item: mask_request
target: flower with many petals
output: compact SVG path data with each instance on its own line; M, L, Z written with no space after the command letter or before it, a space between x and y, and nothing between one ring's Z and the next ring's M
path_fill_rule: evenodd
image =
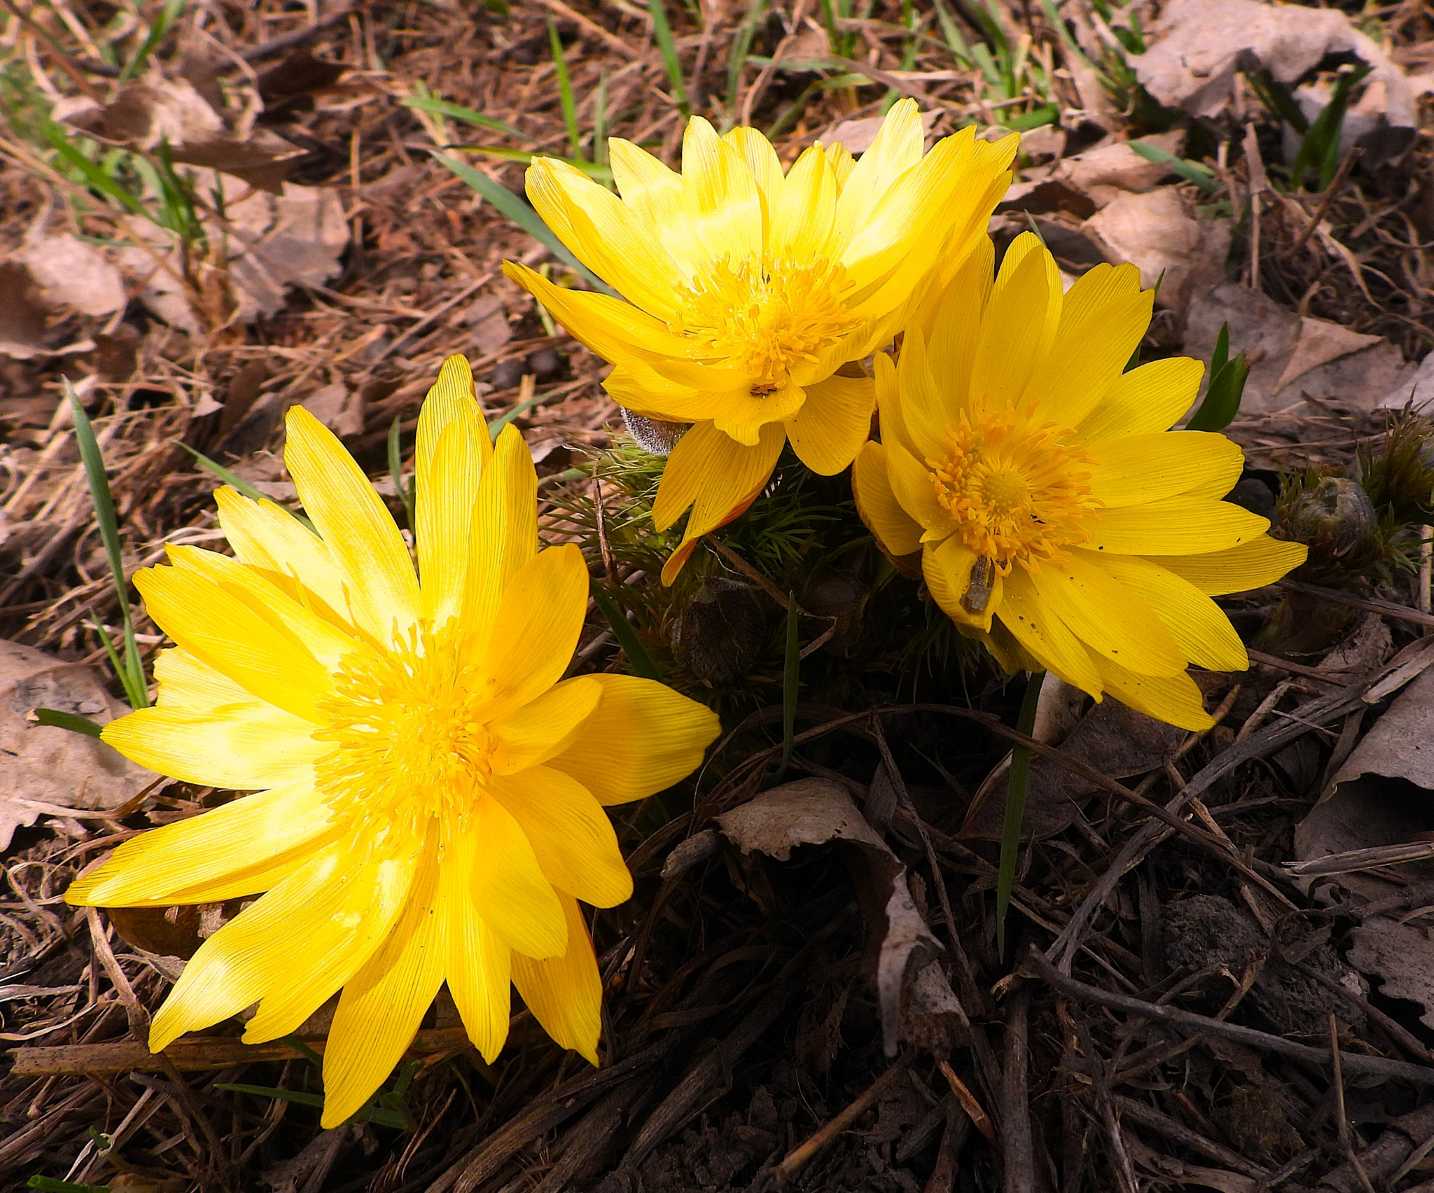
M907 328L898 364L879 356L876 373L882 439L865 445L852 474L858 509L882 547L895 558L917 555L932 599L964 630L981 637L1008 670L1045 668L1099 699L1106 693L1151 716L1195 730L1211 723L1187 666L1233 671L1248 666L1247 650L1212 597L1268 584L1304 561L1305 547L1268 537L1269 521L1223 499L1241 474L1243 454L1225 435L1170 429L1195 399L1203 369L1193 358L1171 358L1124 370L1148 327L1153 300L1133 266L1097 266L1064 293L1053 258L1032 233L1013 241L992 284L992 250L988 241Z
M869 434L874 395L869 377L842 369L892 340L916 295L955 270L983 236L986 222L1009 181L1016 137L986 143L967 128L923 152L923 124L912 100L895 104L871 145L857 160L841 144L810 146L785 173L770 142L745 126L719 136L706 120L694 116L685 130L680 174L628 141L610 141L610 160L620 198L564 162L539 158L527 173L527 196L560 241L622 297L566 290L520 264L504 266L582 343L614 366L604 386L619 405L649 418L693 424L669 456L653 510L656 527L664 531L690 510L681 544L662 572L670 584L701 536L740 515L764 488L786 441L812 471L831 476L847 468Z
M201 945L152 1021L151 1049L256 1005L243 1039L266 1042L291 1033L325 1000L342 988L324 1056L325 1126L345 1120L376 1090L410 1043L431 1000L446 981L471 1040L491 1060L507 1039L511 982L552 1038L596 1062L602 988L579 900L607 908L628 898L633 884L604 808L665 789L694 769L719 728L712 712L651 680L596 674L564 679L586 615L589 575L576 545L538 549L534 463L515 427L506 427L494 447L475 400L467 361L451 356L420 412L416 461L416 563L382 501L338 440L302 407L288 412L285 460L314 530L277 506L219 489L219 520L235 556L184 546L134 578L153 619L176 643L156 660L157 703L106 725L102 737L130 759L181 781L256 792L132 839L70 887L66 899L80 905L149 907L260 896Z

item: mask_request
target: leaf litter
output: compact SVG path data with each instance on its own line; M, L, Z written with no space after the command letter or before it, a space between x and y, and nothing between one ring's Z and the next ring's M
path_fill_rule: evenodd
M1433 826L1407 737L1428 719L1419 635L1434 625L1416 561L1390 579L1347 575L1314 607L1285 589L1232 603L1257 657L1249 674L1205 679L1225 719L1203 739L1153 732L1108 702L1042 730L1012 911L1018 950L1004 959L992 949L990 907L1010 694L956 651L883 714L843 685L863 649L862 599L839 601L832 636L807 658L790 774L760 714L772 677L757 675L703 786L618 820L639 883L635 901L595 922L608 993L605 1066L588 1072L544 1048L520 1011L512 1061L479 1066L441 1004L414 1044L409 1133L361 1121L324 1136L297 1095L312 1091L323 1017L260 1059L227 1030L184 1041L168 1071L128 1036L132 1014L156 1006L176 965L223 909L77 921L56 902L70 875L130 833L214 803L206 790L145 791L148 776L131 775L93 811L77 802L105 767L92 738L64 737L88 769L43 774L69 809L12 830L0 931L0 1015L17 1059L4 1083L0 1173L152 1188L750 1190L782 1180L819 1189L1038 1188L1052 1172L1063 1190L1285 1189L1400 1192L1428 1179L1429 1096L1401 1065L1430 1068L1427 861L1382 855L1313 879L1281 864L1394 846L1418 853ZM0 590L6 636L77 668L53 701L99 719L115 710L88 622L117 612L58 394L68 375L96 418L131 568L158 560L164 541L214 542L208 474L181 443L291 499L272 456L284 407L312 401L380 477L394 417L407 445L429 367L450 350L471 355L490 416L526 404L519 424L546 445L544 493L581 452L623 441L594 364L496 276L503 256L541 262L541 250L427 156L434 138L402 101L422 85L519 135L447 117L444 145L516 192L522 167L457 145L571 154L545 23L553 15L572 79L585 155L598 121L672 161L682 129L645 5L415 10L399 25L366 8L302 12L266 2L192 9L125 83L97 52L108 34L69 5L44 30L68 51L19 24L4 27L26 70L104 145L191 178L197 238L40 167L6 171L12 219L0 250ZM1162 311L1141 358L1186 351L1207 359L1223 322L1252 367L1235 433L1273 510L1277 474L1311 465L1351 473L1355 448L1380 442L1389 408L1423 396L1431 366L1427 75L1434 27L1409 5L1356 29L1338 9L1188 0L1163 7L1054 5L981 17L947 4L965 54L933 14L908 42L900 4L824 26L824 6L703 5L704 24L667 5L690 102L770 128L787 158L813 140L869 138L890 90L909 89L938 111L931 132L1056 108L1026 139L1027 160L994 228L1001 245L1034 222L1068 271L1127 258L1160 275ZM1327 191L1289 186L1300 137L1253 93L1264 70L1309 119L1355 64L1369 65L1335 147L1364 152ZM1387 637L1361 657L1321 657L1266 631L1338 606L1336 637L1353 634L1370 600ZM597 626L584 646L598 666L623 665ZM226 1068L267 1095L220 1090L212 1074ZM553 503L545 531L575 533L568 506ZM38 159L12 126L4 141L20 163ZM766 618L786 616L746 575ZM24 724L25 745L65 731ZM660 868L685 838L686 868Z

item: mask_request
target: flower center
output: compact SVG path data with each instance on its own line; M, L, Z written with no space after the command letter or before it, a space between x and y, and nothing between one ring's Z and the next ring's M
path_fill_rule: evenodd
M957 425L947 433L944 457L926 460L938 502L950 514L965 545L1005 575L1015 563L1030 568L1087 539L1086 516L1100 505L1090 492L1090 457L1072 442L1070 429L1040 421L1020 412L1002 411L973 417L963 413Z
M349 656L336 676L334 693L324 707L329 719L313 736L334 746L317 764L316 784L338 811L370 823L382 833L422 833L430 820L448 825L464 816L477 791L491 775L492 734L482 718L481 695L484 689L473 665L465 663L452 628L436 631L423 627L385 651L363 650Z
M758 398L785 388L795 370L818 359L822 352L858 325L841 300L847 288L844 269L826 260L812 263L744 261L735 264L727 258L680 293L680 315L670 326L674 332L692 337L702 345L705 355L743 370L750 379L750 392Z

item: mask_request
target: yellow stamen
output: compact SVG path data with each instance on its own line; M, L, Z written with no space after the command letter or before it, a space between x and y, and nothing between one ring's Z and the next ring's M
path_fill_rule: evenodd
M1085 516L1100 505L1090 494L1090 456L1074 445L1070 430L1014 411L1000 411L972 418L965 414L947 436L945 457L926 461L939 504L954 518L961 541L979 556L990 559L1004 576L1016 562L1029 569L1086 539Z
M487 685L451 638L455 632L450 626L436 632L424 625L386 652L363 650L350 654L336 677L334 695L323 707L328 722L314 733L315 739L334 743L334 749L317 764L316 786L338 807L378 828L383 837L421 835L428 823L436 821L445 833L461 822L483 784L492 776L493 736L483 714Z
M803 364L810 364L858 325L843 300L847 288L845 272L833 262L733 262L729 258L681 291L681 312L671 329L700 341L711 360L726 362L744 371L751 379L751 394L759 397L788 385L792 372Z

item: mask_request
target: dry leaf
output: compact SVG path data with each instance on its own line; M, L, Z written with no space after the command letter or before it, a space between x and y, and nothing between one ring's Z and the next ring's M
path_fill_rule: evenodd
M1434 940L1428 930L1417 923L1396 921L1388 917L1376 916L1367 919L1352 929L1348 957L1351 964L1379 985L1380 993L1388 998L1407 999L1424 1006L1424 1013L1419 1017L1426 1026L1434 1028Z
M789 859L794 848L842 843L855 848L859 862L856 871L859 893L865 897L870 934L876 941L876 980L886 1054L894 1056L901 1039L929 1040L935 1024L964 1021L964 1016L937 957L942 950L911 897L906 869L864 818L843 787L825 779L803 779L775 788L717 818L718 831L745 854L760 853L780 861Z
M365 407L360 389L335 382L310 393L304 400L305 408L341 438L359 434L364 428Z
M1356 30L1346 15L1335 9L1313 9L1301 5L1279 6L1248 0L1171 0L1152 31L1150 50L1131 59L1141 85L1162 104L1179 107L1194 116L1213 117L1232 100L1236 72L1265 68L1278 81L1290 85L1315 68L1329 54L1354 54L1373 68L1365 86L1379 97L1378 128L1363 138L1367 148L1387 156L1408 147L1415 135L1414 92L1405 76L1370 38Z
M1402 409L1406 406L1428 413L1434 410L1434 351L1425 356L1413 373L1401 378L1378 404L1381 408Z
M90 811L117 808L136 793L152 777L96 739L61 728L36 725L29 718L35 708L53 708L104 723L127 710L108 695L96 671L82 664L65 661L18 643L0 640L0 754L8 760L0 773L0 851L8 848L15 829L35 823L41 814L61 815L70 810Z
M1240 407L1243 415L1264 414L1295 407L1309 399L1337 404L1345 408L1373 409L1412 372L1397 349L1379 337L1361 334L1329 321L1300 316L1261 293L1233 283L1224 283L1194 296L1186 323L1185 352L1200 359L1208 360L1222 324L1229 323L1231 352L1244 352L1251 368Z
M127 301L121 273L98 247L69 234L41 236L28 240L16 259L27 267L37 286L43 301L52 309L66 309L94 317L105 317L123 309Z
M1224 263L1230 247L1231 234L1229 221L1198 220L1188 209L1184 199L1175 188L1164 188L1148 192L1120 194L1086 222L1083 232L1098 245L1107 261L1114 263L1132 262L1139 268L1143 286L1154 287L1159 282L1158 302L1179 311L1185 308L1194 294L1207 290L1224 275Z
M127 85L106 105L80 98L61 101L51 113L54 119L106 143L148 153L165 144L173 161L214 169L237 177L257 187L277 193L282 182L304 152L270 131L252 128L252 114L245 114L233 129L186 78L156 78Z

